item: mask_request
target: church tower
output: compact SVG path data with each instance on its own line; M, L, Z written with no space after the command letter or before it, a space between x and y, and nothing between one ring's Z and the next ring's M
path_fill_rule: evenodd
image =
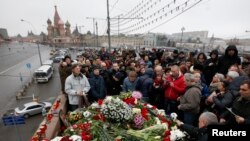
M54 36L60 36L59 22L59 21L62 22L57 10L57 6L55 6L54 20Z
M54 26L57 27L58 27L58 23L60 20L61 19L59 15L57 10L57 6L55 6L55 10L54 19Z
M48 28L47 26L48 35L48 39L51 39L53 37L54 33L53 32L53 28L52 23L50 19L47 20Z
M66 36L65 35L64 22L60 19L58 23L59 36L64 37L62 36Z
M71 32L70 27L71 26L69 22L68 21L65 23L66 29L65 27L66 33L65 32L66 36L70 37L71 36Z

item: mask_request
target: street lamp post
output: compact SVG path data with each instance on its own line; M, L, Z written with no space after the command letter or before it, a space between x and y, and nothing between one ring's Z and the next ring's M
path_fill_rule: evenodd
M109 52L111 52L111 45L110 32L110 22L109 9L109 0L107 0L107 23L108 27L107 31L108 35L108 44Z
M37 46L38 48L38 52L39 56L40 64L42 67L42 62L40 50L39 41L36 41ZM34 28L35 34L37 33L35 28L32 23L26 20L22 19L20 20L23 22L25 22L32 26L33 30Z
M181 29L182 33L181 34L181 38L180 43L182 47L182 44L183 32L185 29L183 26Z

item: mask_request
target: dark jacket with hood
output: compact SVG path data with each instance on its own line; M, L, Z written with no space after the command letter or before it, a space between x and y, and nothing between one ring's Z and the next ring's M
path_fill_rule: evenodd
M213 78L213 77L217 71L218 67L218 51L216 50L212 50L210 54L210 57L213 55L211 54L215 54L216 56L216 58L211 58L208 59L205 64L204 71L205 78L207 86L208 84L209 86L211 82Z
M238 56L238 51L235 45L230 45L226 48L225 53L225 54L219 58L218 63L218 72L223 74L226 75L230 66L234 64L242 65L241 64L241 60ZM229 56L229 52L230 50L234 50L235 52L233 56Z
M152 91L153 81L153 73L154 73L152 68L147 68L149 69L146 69L145 73L140 77L139 78L139 79L136 86L136 90L140 91L142 93L143 97L148 97L150 92Z

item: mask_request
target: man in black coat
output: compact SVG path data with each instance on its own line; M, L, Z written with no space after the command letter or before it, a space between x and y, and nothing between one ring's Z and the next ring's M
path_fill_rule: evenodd
M245 80L240 86L240 94L239 98L237 98L233 104L232 108L232 112L226 111L221 117L220 122L225 122L225 124L246 124L250 125L250 80Z
M99 67L94 67L93 70L93 76L92 74L89 80L90 85L91 87L88 97L90 102L98 101L98 99L104 99L106 96L107 92L104 80L102 76L100 75L100 71Z
M191 139L197 141L208 141L208 135L207 126L209 125L218 124L218 120L216 115L214 113L210 112L205 112L201 114L199 118L199 123L198 127L194 127L194 126L188 124L184 124L184 123L178 120L176 122L180 129L187 132L190 136Z

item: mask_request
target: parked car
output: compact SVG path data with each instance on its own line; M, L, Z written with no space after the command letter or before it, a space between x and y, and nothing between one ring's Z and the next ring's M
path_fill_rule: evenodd
M51 50L50 53L50 55L54 55L56 51L57 50Z
M20 116L24 116L26 118L30 117L30 116L42 113L43 108L46 108L44 109L49 110L51 108L52 104L49 102L28 102L30 103L25 103L25 104L19 107L15 108L15 115Z
M60 55L55 57L54 57L53 61L55 62L53 63L59 63L63 58L64 60L64 56Z

